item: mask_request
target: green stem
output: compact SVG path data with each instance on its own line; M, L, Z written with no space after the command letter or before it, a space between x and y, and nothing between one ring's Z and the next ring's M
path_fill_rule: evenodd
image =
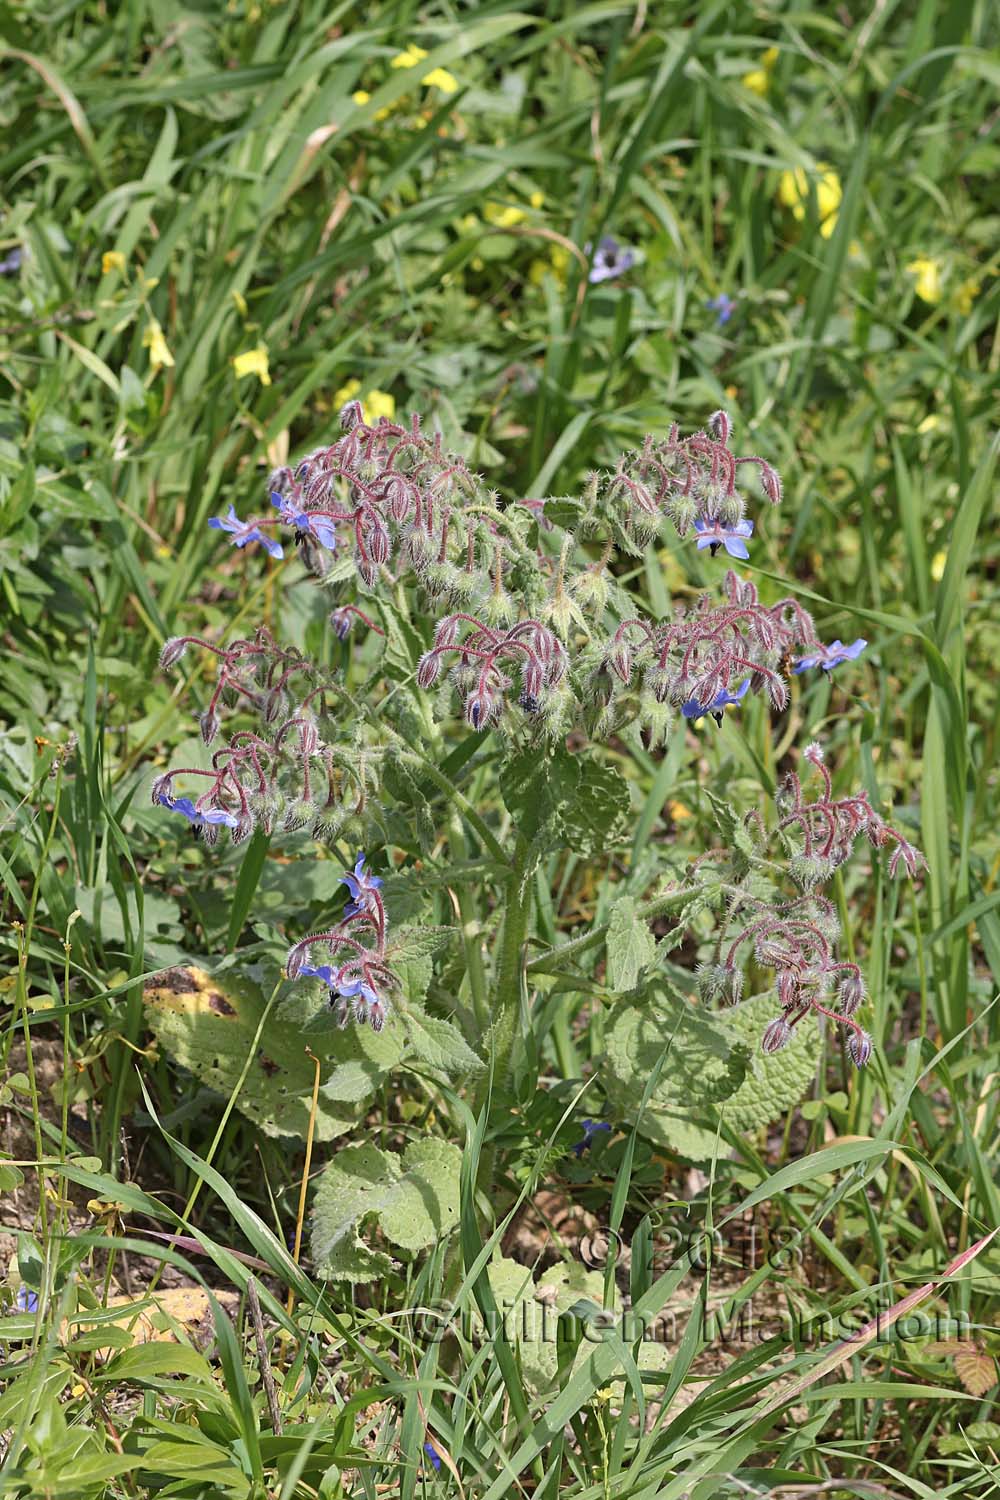
M568 961L576 958L602 942L608 933L610 922L605 922L594 927L581 936L535 957L526 964L526 971L556 972ZM651 899L637 907L637 920L649 921L690 900L691 890L676 890Z
M522 846L515 857L511 873L506 883L503 924L498 959L493 1008L494 1019L491 1033L492 1067L492 1087L495 1094L503 1094L507 1082L519 1023L525 944L532 903L532 882L525 868L526 849ZM479 1101L480 1108L485 1101L485 1090L488 1085L485 1081L482 1087L483 1096Z

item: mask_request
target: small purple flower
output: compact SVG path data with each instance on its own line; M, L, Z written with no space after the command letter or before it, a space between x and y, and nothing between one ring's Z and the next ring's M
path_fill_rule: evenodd
M348 873L343 876L340 883L347 885L351 898L344 910L344 918L353 916L360 912L373 912L377 906L375 892L384 885L382 879L365 871L366 855L360 852L352 875Z
M715 311L717 315L717 326L721 327L728 323L737 305L724 291L714 298L706 302L706 307L710 310Z
M223 530L232 533L235 547L241 548L254 541L260 542L272 557L280 560L283 556L283 548L279 542L260 531L257 525L244 523L236 516L234 504L230 504L228 515L224 518L216 517L210 518L208 523L211 528Z
M38 1294L29 1288L23 1282L19 1287L15 1299L14 1306L16 1311L28 1313L36 1313L38 1306Z
M439 1472L441 1468L441 1459L433 1445L429 1442L425 1442L423 1446L423 1451L428 1457L435 1471Z
M689 720L696 720L708 714L715 718L717 723L722 723L723 711L726 706L738 704L749 690L750 680L746 678L731 695L725 688L721 689L710 703L704 704L695 699L686 700L681 709L682 715Z
M185 797L175 798L164 792L160 792L157 797L157 802L171 811L177 812L186 818L193 827L198 828L208 825L220 825L235 829L239 820L234 814L220 808L199 809L192 799Z
M584 1134L582 1139L573 1145L573 1151L576 1156L581 1157L586 1149L591 1145L593 1137L600 1133L610 1132L613 1128L609 1122L597 1120L584 1119L581 1123Z
M20 247L14 246L0 262L0 276L16 275L22 264L23 253Z
M317 516L307 511L300 511L285 497L276 491L271 491L271 502L278 510L282 521L295 527L298 532L312 536L322 545L333 551L337 549L337 538L335 524L326 517Z
M859 638L847 647L838 639L825 646L817 646L812 652L798 659L792 668L793 674L798 675L807 670L817 666L828 672L838 665L849 660L855 660L866 647L867 640Z
M748 559L749 555L745 540L753 535L754 523L750 520L742 520L730 527L725 526L719 519L709 520L698 518L694 524L698 538L696 546L699 551L709 547L713 558L723 546L730 556L744 560Z
M594 255L588 279L591 284L598 284L617 277L628 271L635 264L636 258L634 251L620 244L611 236L603 236Z

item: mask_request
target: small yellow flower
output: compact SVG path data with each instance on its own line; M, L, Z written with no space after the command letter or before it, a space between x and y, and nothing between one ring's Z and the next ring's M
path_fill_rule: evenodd
M918 297L930 305L935 305L941 301L942 294L941 275L941 262L933 258L921 256L915 259L906 266L906 271L915 278L915 290Z
M931 413L922 420L918 425L917 430L918 434L925 435L936 431L941 425L941 417L935 413Z
M150 319L143 335L143 346L149 349L150 361L154 371L164 368L170 368L174 366L175 360L168 346L161 326L156 319Z
M237 288L231 288L231 296L235 306L241 318L246 319L248 315L248 306L242 293Z
M263 344L233 357L231 361L237 380L250 376L257 376L263 385L269 386L271 382L267 348Z
M779 50L775 47L769 47L762 55L761 62L762 66L743 75L742 80L743 86L762 97L766 95L770 86L771 74L779 56Z
M458 226L463 235L470 235L477 232L479 228L479 220L475 214L466 214L458 222Z
M358 107L362 107L370 101L371 95L367 90L359 89L352 94L352 100Z
M539 191L535 191L530 194L529 200L530 206L535 210L540 210L544 205L545 201L544 194Z
M931 578L936 582L940 582L943 577L947 561L947 552L943 550L936 553L932 560L930 567Z
M409 69L416 66L428 56L427 51L411 43L404 51L396 55L391 61L390 66L394 69Z
M970 278L963 282L957 289L954 295L955 306L960 316L966 316L970 313L981 288L981 282L975 278Z
M102 274L107 275L114 271L124 273L126 268L126 260L123 253L116 251L107 251L102 256Z
M486 220L497 227L504 228L511 227L522 222L526 216L524 210L514 205L504 206L488 202L483 211L483 215Z
M357 378L351 378L334 393L333 402L334 409L339 410L358 395L362 385Z
M371 389L362 399L367 421L374 422L383 416L392 419L395 415L396 407L394 397L389 393L376 389Z
M537 259L532 262L529 268L529 279L535 285L541 285L547 276L553 276L560 285L565 283L567 270L570 258L569 252L561 246L553 245L548 260Z
M798 221L805 221L810 197L810 177L814 178L820 230L824 238L829 238L833 233L839 208L843 195L841 181L835 170L828 163L819 163L809 177L803 168L788 170L782 173L779 185L779 197L781 202L791 209L794 218Z
M425 75L420 82L426 87L435 87L445 94L453 94L458 91L459 84L452 74L443 68L437 67Z

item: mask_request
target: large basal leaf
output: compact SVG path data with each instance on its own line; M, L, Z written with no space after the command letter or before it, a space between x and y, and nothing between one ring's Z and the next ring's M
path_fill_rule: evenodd
M501 769L499 781L502 797L521 834L544 845L567 847L582 855L594 855L624 836L632 797L625 779L614 768L575 756L563 748L534 746L511 757Z
M792 1042L780 1052L766 1057L760 1050L761 1035L778 1010L773 994L763 994L723 1011L709 1013L681 1001L623 1005L617 1010L607 1033L606 1092L611 1110L622 1122L634 1120L647 1083L669 1040L670 1047L655 1090L638 1126L645 1136L663 1146L698 1161L712 1156L716 1135L712 1126L717 1108L724 1106L726 1123L737 1129L754 1129L778 1118L799 1102L815 1076L819 1053L819 1031L809 1018L795 1031Z
M367 1282L391 1268L390 1257L365 1245L358 1232L367 1220L379 1224L386 1239L410 1254L428 1246L456 1225L459 1212L458 1188L462 1154L457 1146L434 1137L410 1142L401 1158L369 1144L349 1146L337 1153L320 1180L312 1216L312 1256L319 1276Z
M353 1025L344 1030L320 1023L330 1013L322 984L290 984L268 1018L237 1101L239 1109L270 1135L306 1137L315 1075L307 1047L321 1060L321 1089L315 1129L318 1140L330 1140L350 1129L358 1120L360 1102L369 1097L401 1059L407 1042L403 1026L390 1022L381 1034ZM236 1087L267 1001L261 987L250 976L231 973L215 976L192 964L168 970L146 989L144 996L148 1023L162 1049L209 1087L228 1097Z

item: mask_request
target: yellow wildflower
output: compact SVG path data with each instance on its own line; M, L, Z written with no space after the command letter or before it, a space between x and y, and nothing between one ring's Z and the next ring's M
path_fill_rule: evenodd
M149 349L150 361L154 371L164 367L169 368L174 366L175 360L168 346L161 326L155 318L151 318L143 334L143 346Z
M834 169L827 163L819 163L809 177L803 168L788 170L782 173L779 185L779 197L781 202L791 209L794 218L798 221L805 220L810 199L810 178L814 179L820 231L824 238L829 238L834 231L837 215L843 194L840 178Z
M941 275L941 263L934 258L921 256L916 258L906 266L906 271L915 278L915 290L918 297L930 305L935 305L940 302L942 296Z
M362 107L370 101L371 95L367 90L359 89L352 94L352 100L358 107Z
M524 210L514 205L504 206L488 202L483 211L483 215L487 222L501 228L511 227L522 222L526 216Z
M548 260L538 259L534 260L529 268L529 280L536 285L541 285L546 276L552 275L560 285L566 281L566 273L570 258L569 252L563 247L559 245L553 245Z
M529 199L530 205L532 209L539 210L544 206L545 199L543 193L539 191L531 192Z
M941 417L935 413L931 413L924 418L918 425L917 430L918 434L925 435L935 431L941 426Z
M126 260L123 253L116 251L109 251L102 254L102 274L107 275L114 271L124 273L126 268Z
M427 51L411 43L405 50L394 57L389 65L394 69L408 69L416 66L428 56Z
M267 348L263 344L233 357L231 361L237 380L249 376L257 376L263 385L269 386L271 382Z
M241 318L246 319L248 315L248 306L245 298L241 292L235 288L231 288L231 296L235 306Z
M930 571L932 579L936 582L940 582L943 577L947 561L947 552L943 550L936 553L931 562Z
M371 389L360 398L366 421L375 422L380 416L394 417L396 408L394 397L389 393L376 389ZM361 390L361 381L356 378L349 378L333 395L333 408L338 411L349 402L357 398Z
M960 315L966 316L970 313L981 288L981 282L975 278L970 278L963 282L957 289L954 295L955 307Z
M367 421L374 422L383 416L390 419L394 418L396 407L394 397L389 393L376 389L371 389L362 399Z
M458 91L459 84L452 74L443 68L438 67L433 69L422 78L421 82L426 87L435 87L445 94L453 94Z
M351 378L335 392L333 399L334 409L339 410L356 397L361 388L360 380Z
M763 54L761 60L762 66L743 75L742 80L743 86L762 97L766 95L769 89L771 78L771 74L779 56L779 50L775 47L769 47Z

